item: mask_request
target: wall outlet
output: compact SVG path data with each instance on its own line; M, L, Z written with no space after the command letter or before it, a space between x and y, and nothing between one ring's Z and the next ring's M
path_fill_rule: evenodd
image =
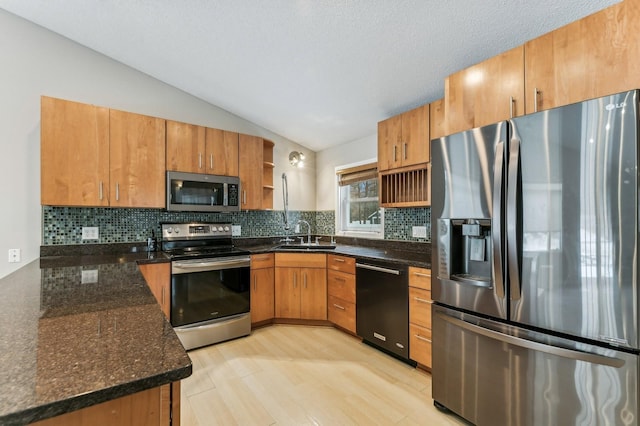
M299 223L295 225L294 229L294 233L300 233L300 225Z
M98 281L98 270L96 269L94 270L82 270L81 273L81 283L84 284L93 283L97 283Z
M99 227L82 227L82 240L95 240L99 239Z
M19 249L9 249L8 252L8 262L11 263L17 263L21 261L21 250Z
M232 225L232 236L241 236L241 225Z
M426 238L427 236L427 231L426 226L413 226L412 229L412 237L417 238Z

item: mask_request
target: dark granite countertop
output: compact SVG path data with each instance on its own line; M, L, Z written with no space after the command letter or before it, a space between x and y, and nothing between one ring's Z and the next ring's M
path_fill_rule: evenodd
M189 377L192 370L191 361L153 296L137 266L137 262L167 262L162 254L131 253L125 255L53 256L34 261L0 280L0 319L3 325L0 331L0 416L0 424L25 424Z
M344 239L338 238L334 248L322 249L322 245L328 245L328 241L321 241L320 246L312 249L279 249L283 243L276 239L239 239L235 241L236 247L248 250L252 253L285 252L294 252L305 253L314 252L333 253L363 259L380 260L410 266L426 268L431 268L431 246L427 243L411 243L381 240L369 245L356 244L350 239Z

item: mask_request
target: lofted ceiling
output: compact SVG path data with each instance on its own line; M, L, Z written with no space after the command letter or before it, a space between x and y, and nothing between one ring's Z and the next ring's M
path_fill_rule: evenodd
M375 134L377 121L440 98L444 95L444 78L450 74L615 3L620 0L206 0L65 0L0 0L0 7L263 127L316 151Z

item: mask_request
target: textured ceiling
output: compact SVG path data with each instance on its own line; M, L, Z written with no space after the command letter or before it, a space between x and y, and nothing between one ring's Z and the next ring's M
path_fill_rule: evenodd
M617 2L618 0L224 0L65 0L0 0L0 7L29 20L316 151L374 134L377 121L443 97L445 76Z

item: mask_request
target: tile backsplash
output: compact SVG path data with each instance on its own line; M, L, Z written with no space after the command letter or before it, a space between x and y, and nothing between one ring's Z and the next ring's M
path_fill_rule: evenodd
M241 237L262 237L287 235L283 227L283 211L246 211L227 213L171 212L158 209L81 208L42 206L42 245L144 242L153 230L158 237L160 233L160 222L186 222L193 221L216 222L227 222L241 226ZM405 209L385 209L385 239L411 241L430 241L430 208L407 208ZM305 220L311 224L311 234L322 235L333 235L335 231L335 211L290 211L288 218L292 226L299 220ZM99 227L99 240L82 240L82 227ZM411 238L412 226L427 226L427 239Z

